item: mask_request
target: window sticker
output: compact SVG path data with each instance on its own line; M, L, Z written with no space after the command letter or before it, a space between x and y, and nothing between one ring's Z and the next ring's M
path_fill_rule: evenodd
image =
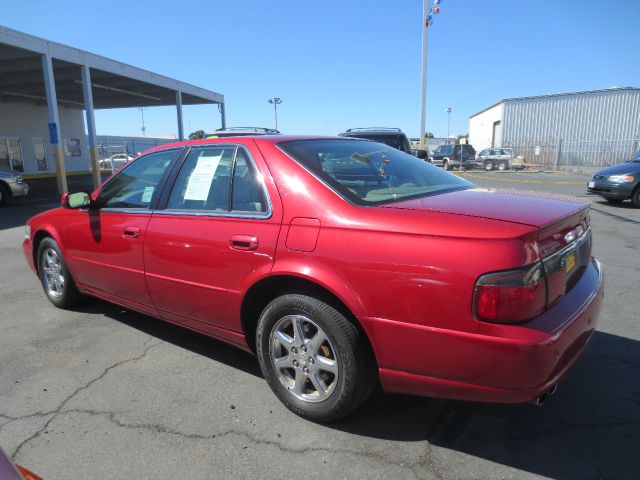
M185 193L184 200L207 201L212 184L212 181L221 159L222 153L215 156L203 156L199 157L196 166L190 176Z
M155 189L156 188L152 186L149 186L145 187L143 192L141 201L143 204L148 203L150 203Z

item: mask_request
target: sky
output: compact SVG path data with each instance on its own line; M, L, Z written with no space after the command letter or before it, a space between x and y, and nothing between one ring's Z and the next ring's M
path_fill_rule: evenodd
M324 0L320 2L281 0L266 2L257 0L192 2L148 1L80 1L2 0L1 25L117 60L223 94L225 98L228 126L274 126L274 110L266 99L277 96L284 100L278 108L278 128L282 133L334 135L352 127L399 127L412 138L419 135L420 120L423 0ZM436 16L428 36L427 130L442 138L448 134L447 107L451 106L450 135L468 133L468 117L503 98L627 86L640 87L640 62L638 58L640 5L639 0L562 0L545 2L521 0L442 0L440 14ZM141 136L141 115L139 109L97 110L96 121L98 134ZM177 136L176 110L172 107L155 107L144 110L146 136ZM186 132L200 129L210 132L221 126L217 106L184 106L184 125Z

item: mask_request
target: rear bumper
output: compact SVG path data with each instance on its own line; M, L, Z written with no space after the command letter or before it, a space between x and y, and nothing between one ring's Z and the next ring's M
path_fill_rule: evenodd
M547 391L557 382L576 361L588 343L596 327L604 291L604 283L601 264L594 259L585 270L581 279L555 306L532 321L519 325L500 325L490 324L479 333L458 332L367 317L359 318L372 341L377 358L382 387L385 391L433 397L451 398L464 400L515 403L531 401Z

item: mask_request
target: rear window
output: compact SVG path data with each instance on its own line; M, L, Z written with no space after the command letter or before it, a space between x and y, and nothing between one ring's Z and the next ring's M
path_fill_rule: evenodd
M358 205L377 205L464 189L473 188L473 184L415 157L380 143L349 139L315 139L283 142L277 145L295 160L313 173L346 199Z

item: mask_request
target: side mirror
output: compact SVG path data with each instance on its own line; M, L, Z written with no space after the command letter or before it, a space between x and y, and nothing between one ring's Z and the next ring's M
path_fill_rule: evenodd
M89 192L75 192L73 193L66 193L62 195L61 202L63 208L72 209L77 209L91 206L92 201Z

